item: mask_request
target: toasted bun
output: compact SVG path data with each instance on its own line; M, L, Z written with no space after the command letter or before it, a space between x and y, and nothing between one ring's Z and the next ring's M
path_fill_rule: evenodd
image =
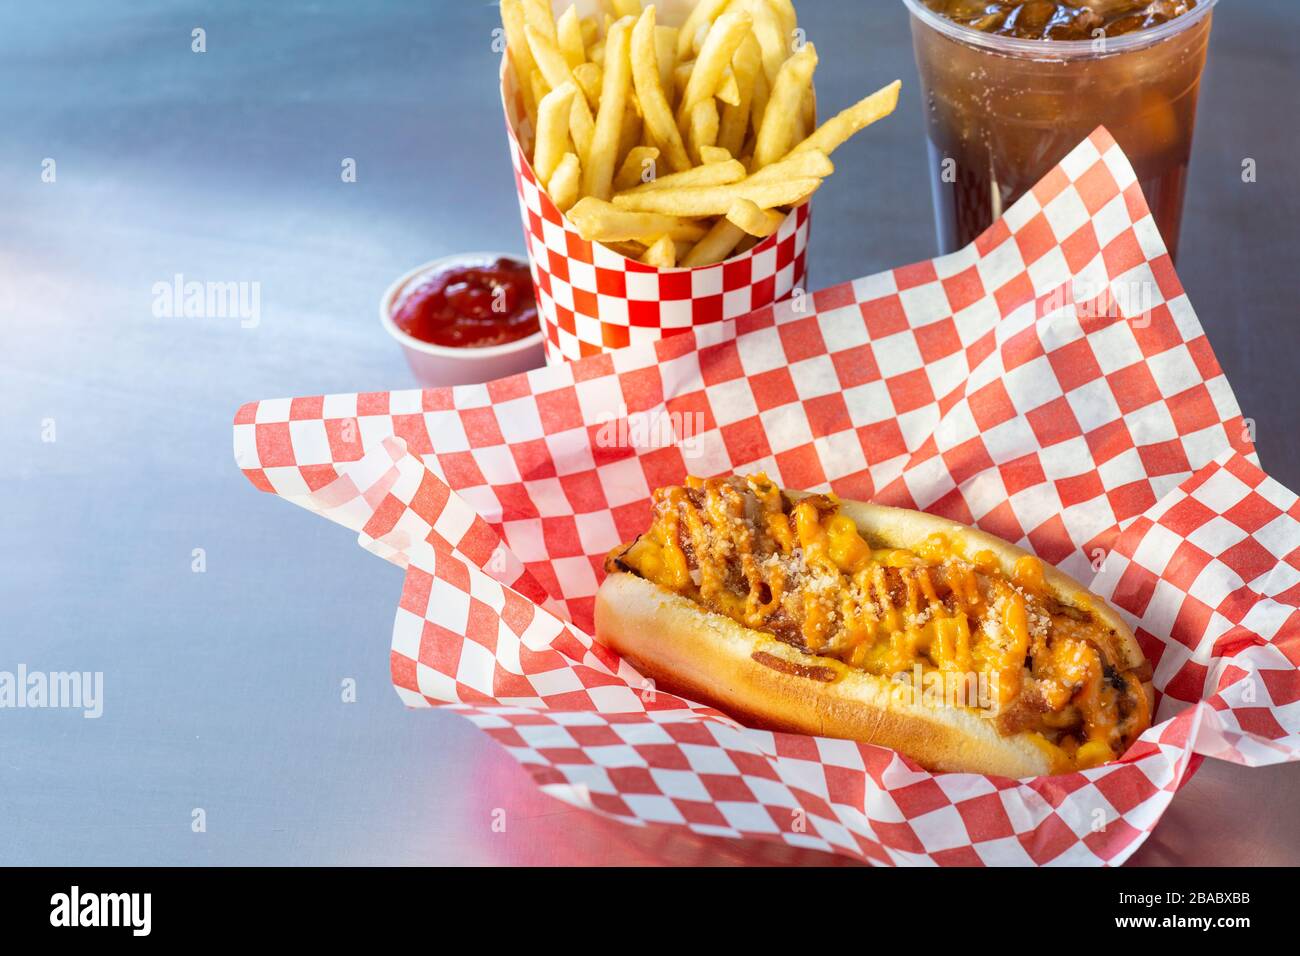
M760 631L753 630L630 573L609 573L595 596L595 635L662 689L717 708L752 727L869 742L892 748L933 770L983 773L1018 778L1048 774L1054 771L1052 752L1029 734L1000 735L992 721L969 709L931 705L906 685L847 666L834 659L806 654ZM876 547L911 547L938 531L972 552L986 549L994 553L1009 576L1015 561L1026 552L984 532L919 512L845 501L839 511L855 521L863 535ZM1045 565L1045 582L1059 602L1088 609L1114 633L1115 652L1125 668L1138 666L1145 660L1129 628L1116 613L1071 578Z

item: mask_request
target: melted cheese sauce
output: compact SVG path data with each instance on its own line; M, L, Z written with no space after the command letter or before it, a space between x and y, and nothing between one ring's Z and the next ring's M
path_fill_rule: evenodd
M687 482L655 491L652 527L631 545L611 553L610 566L624 568L750 628L767 632L805 652L880 676L919 673L982 676L994 690L997 727L1004 734L1030 732L1062 768L1091 766L1113 759L1150 723L1147 700L1136 672L1117 670L1113 634L1084 607L1062 605L1045 584L1043 564L1031 555L1019 558L1007 576L992 551L966 554L958 541L937 533L911 549L874 546L840 510L834 496L814 495L793 504L762 474Z

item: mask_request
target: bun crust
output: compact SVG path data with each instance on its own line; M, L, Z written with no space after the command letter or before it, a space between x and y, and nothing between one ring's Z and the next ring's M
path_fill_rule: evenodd
M1053 754L1030 734L1000 735L993 721L970 709L928 705L907 685L848 666L835 659L809 655L761 631L751 629L633 574L618 571L608 574L595 596L595 638L614 650L662 690L710 705L752 727L853 740L891 747L932 770L972 772L1018 778L1049 774L1065 768L1054 764ZM1025 551L984 532L921 512L842 500L839 511L852 519L873 547L911 547L938 531L967 553L985 550L995 553L1006 576ZM1131 631L1116 613L1068 576L1044 564L1044 583L1062 604L1085 607L1114 634L1114 654L1125 667L1138 667L1145 659ZM794 501L805 495L787 492Z
M596 637L623 657L660 689L712 706L751 727L875 743L894 749L935 770L968 771L1018 778L1052 773L1050 756L1024 736L1000 737L992 723L967 710L927 708L912 700L905 686L823 657L809 656L764 633L746 628L723 615L710 613L689 600L629 573L610 573L597 592L595 608ZM790 669L776 669L784 661Z

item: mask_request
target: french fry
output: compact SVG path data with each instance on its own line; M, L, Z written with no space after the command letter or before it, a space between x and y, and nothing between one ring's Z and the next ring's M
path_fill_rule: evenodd
M536 120L537 100L533 94L532 79L535 63L527 43L525 32L525 19L521 0L500 0L500 12L507 42L507 53L512 66L517 85L524 100L530 122L535 126Z
M557 43L529 22L524 31L530 50L549 88L553 90L567 81L577 82L569 65ZM591 165L586 155L593 137L594 121L585 94L571 101L571 136L585 167Z
M801 102L801 121L805 128L805 133L795 142L801 142L809 132L815 129L817 125L816 118L816 98L815 91L810 83Z
M749 14L742 10L726 12L714 22L708 33L690 76L678 107L678 116L679 127L689 129L695 107L701 102L712 97L721 84L723 73L729 65L734 53L751 29L753 21Z
M768 0L769 5L775 13L784 35L788 39L792 37L798 25L797 14L792 0Z
M751 127L756 138L766 114L766 110L770 97L770 86L764 72L760 69L755 77L751 107Z
M557 43L571 69L575 69L586 62L586 51L576 5L570 6L555 22L557 37Z
M719 116L716 101L711 97L697 103L691 114L688 133L688 153L694 162L703 165L701 149L715 146L719 129Z
M557 31L549 0L523 0L523 9L527 24L543 34L554 43L557 39Z
M728 104L721 112L718 144L735 156L742 149L749 124L754 95L754 87L757 76L762 69L761 49L752 33L742 41L733 57L731 67L738 88L739 100L734 104Z
M655 177L655 165L660 153L659 148L641 145L634 147L628 153L614 179L613 186L616 193L626 191L646 182L652 182Z
M660 236L646 251L640 261L646 264L663 269L670 269L676 267L676 247L673 238L668 235Z
M570 209L577 200L581 184L581 175L580 162L576 154L567 152L555 168L547 185L547 191L556 207L563 213Z
M531 23L527 23L524 30L529 49L538 68L542 72L550 90L573 78L572 69L555 40L548 37Z
M795 129L794 118L798 113L802 99L811 82L818 61L814 44L808 43L782 65L764 113L764 118L756 142L753 161L755 169L759 169L783 157L795 143L794 135Z
M785 218L785 214L773 209L761 209L751 201L743 198L734 201L726 214L727 219L750 235L761 237L766 237L776 232Z
M640 0L610 0L610 5L613 9L615 18L630 16L634 18L640 15L641 11L641 5Z
M774 86L781 67L789 57L791 52L789 48L790 38L784 34L779 18L767 0L748 0L746 7L753 18L753 33L761 48L764 73L770 89Z
M857 132L893 112L897 105L901 81L896 81L871 94L829 119L810 135L791 150L791 155L810 150L816 150L828 155Z
M605 201L588 196L579 200L569 211L569 219L578 229L583 238L589 241L616 242L668 235L675 240L697 240L703 237L706 231L703 225L674 216L622 210Z
M548 184L554 171L565 154L572 151L569 131L572 102L575 97L580 95L574 83L567 80L546 94L539 105L533 167L539 181L544 185Z
M588 49L596 42L600 35L600 28L594 18L590 17L582 17L580 20L580 26L584 47Z
M713 22L727 7L732 0L701 0L691 10L680 29L677 41L677 59L682 60L690 58L695 36L700 27Z
M678 31L675 27L660 25L655 25L655 47L660 76L661 86L665 89L673 88L675 77L675 70L677 63L677 45Z
M674 69L674 73L672 89L676 100L680 102L696 62L693 58L685 61L678 62Z
M713 163L694 167L679 173L674 173L658 177L634 188L630 192L639 193L663 189L695 188L709 186L731 185L743 181L746 176L746 168L738 161L732 161Z
M594 121L584 96L576 96L572 102L570 116L570 133L580 159L584 158L588 155L594 134Z
M785 158L753 173L748 179L750 183L779 181L784 178L826 178L834 172L834 166L825 153L815 149L809 149L799 152L792 153Z
M603 74L602 68L597 64L590 62L584 62L573 68L572 74L588 101L589 107L594 108L598 106Z
M710 25L701 25L696 31L692 39L692 52L695 57L698 57L702 49L706 38L711 27Z
M629 45L632 22L628 17L614 22L606 41L606 58L599 109L590 149L584 158L583 191L586 196L604 200L612 194L612 181L618 157L617 152L631 83L630 70Z
M530 80L533 102L538 105L542 99L549 92L550 88L539 69L534 68ZM534 124L535 126L537 116L533 115Z
M660 149L669 168L674 171L682 171L690 167L690 161L666 97L659 73L655 48L656 38L654 6L645 8L633 29L630 55L633 81L648 135Z
M603 65L604 46L610 27L615 20L610 14L611 9L607 0L598 0L603 12L590 18L595 28L591 38L587 40L587 57L588 61Z
M637 105L635 101L635 94L629 94L629 103L624 113L617 154L617 163L621 165L630 152L642 139L643 122Z
M731 106L739 105L740 93L738 81L732 68L728 66L724 71L720 84L713 96L721 103Z
M725 218L721 218L713 226L685 256L679 259L679 266L688 268L714 264L725 260L745 237L745 231Z
M726 215L735 199L748 199L761 209L792 205L805 199L820 186L821 180L813 178L797 178L777 182L741 183L721 186L643 190L638 189L615 196L612 204L622 211L653 213L684 218Z
M732 156L730 152L724 148L716 146L703 146L700 150L701 159L703 164L708 165L728 162L732 160Z

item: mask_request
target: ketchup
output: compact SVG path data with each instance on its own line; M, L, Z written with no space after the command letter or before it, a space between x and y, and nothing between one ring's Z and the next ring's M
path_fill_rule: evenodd
M393 317L395 324L409 335L428 343L450 347L479 348L514 342L538 331L539 326L532 282L527 264L512 259L500 258L490 264L450 266L422 277L406 291Z

